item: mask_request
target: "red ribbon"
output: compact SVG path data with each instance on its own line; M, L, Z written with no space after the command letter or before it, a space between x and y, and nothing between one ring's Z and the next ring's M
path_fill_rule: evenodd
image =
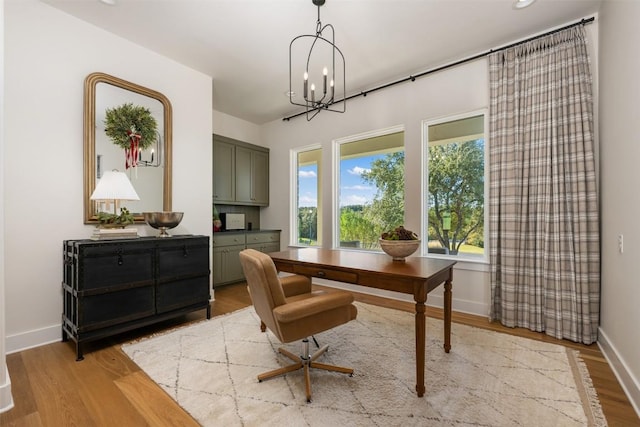
M129 132L128 133L130 141L130 147L125 149L125 169L129 169L131 167L137 167L139 155L139 147L141 139L141 135Z

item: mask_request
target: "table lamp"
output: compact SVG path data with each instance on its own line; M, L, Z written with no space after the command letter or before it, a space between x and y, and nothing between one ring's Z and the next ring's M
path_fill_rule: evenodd
M112 201L114 205L114 215L118 215L117 209L119 200L140 200L133 186L125 173L114 170L112 171L106 171L99 180L90 198L92 200L105 202L105 208L108 210Z

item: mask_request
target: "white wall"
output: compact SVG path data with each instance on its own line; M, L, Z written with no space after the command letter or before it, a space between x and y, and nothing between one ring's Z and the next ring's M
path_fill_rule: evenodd
M93 226L83 224L83 81L88 74L98 70L163 93L171 101L173 109L173 209L185 212L183 221L174 233L211 235L212 166L211 162L212 106L212 82L210 77L142 48L35 0L6 0L5 5L5 61L4 172L5 244L4 271L6 300L1 308L6 317L7 353L60 339L62 300L62 240L89 237ZM140 224L141 234L155 235L157 231Z
M6 364L5 333L5 325L6 319L4 307L5 303L5 275L0 273L0 309L2 309L0 316L0 412L7 411L13 407L13 400L11 392L11 384L9 375ZM4 176L4 132L0 131L0 271L5 272L4 261L4 236L5 232L4 221L4 185L5 181ZM4 32L0 32L0 130L4 130L4 40ZM0 23L4 29L4 0L0 0Z
M262 146L260 134L260 126L213 109L213 133L219 135L246 142Z
M640 2L628 1L604 1L600 15L600 139L602 250L602 292L600 337L598 341L640 415L640 285L640 201L636 184L640 181L640 169L637 164L640 157L640 140L638 126L640 115L640 56L637 51L637 42L640 38ZM623 235L624 247L623 254L618 251L618 235Z

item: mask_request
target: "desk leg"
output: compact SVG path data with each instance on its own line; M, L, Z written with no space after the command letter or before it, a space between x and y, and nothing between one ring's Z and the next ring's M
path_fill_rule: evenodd
M417 378L416 389L418 397L422 397L425 392L425 357L426 335L425 301L416 301L415 308L416 308L415 321L416 345L416 372Z
M451 346L451 333L452 311L452 282L451 277L447 279L444 285L444 349L446 353L449 353Z

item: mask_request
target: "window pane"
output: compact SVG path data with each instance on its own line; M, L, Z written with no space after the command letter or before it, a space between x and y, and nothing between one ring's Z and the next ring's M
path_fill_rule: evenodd
M298 152L297 159L297 238L297 243L303 245L316 246L320 244L318 236L320 236L318 224L319 211L318 207L319 191L319 184L321 149Z
M340 144L339 191L339 242L338 247L379 250L378 239L383 232L400 225L404 224L404 131Z
M428 126L428 214L427 218L428 230L428 253L459 255L473 257L485 257L484 245L485 227L484 221L485 165L484 115L470 117L441 123Z

